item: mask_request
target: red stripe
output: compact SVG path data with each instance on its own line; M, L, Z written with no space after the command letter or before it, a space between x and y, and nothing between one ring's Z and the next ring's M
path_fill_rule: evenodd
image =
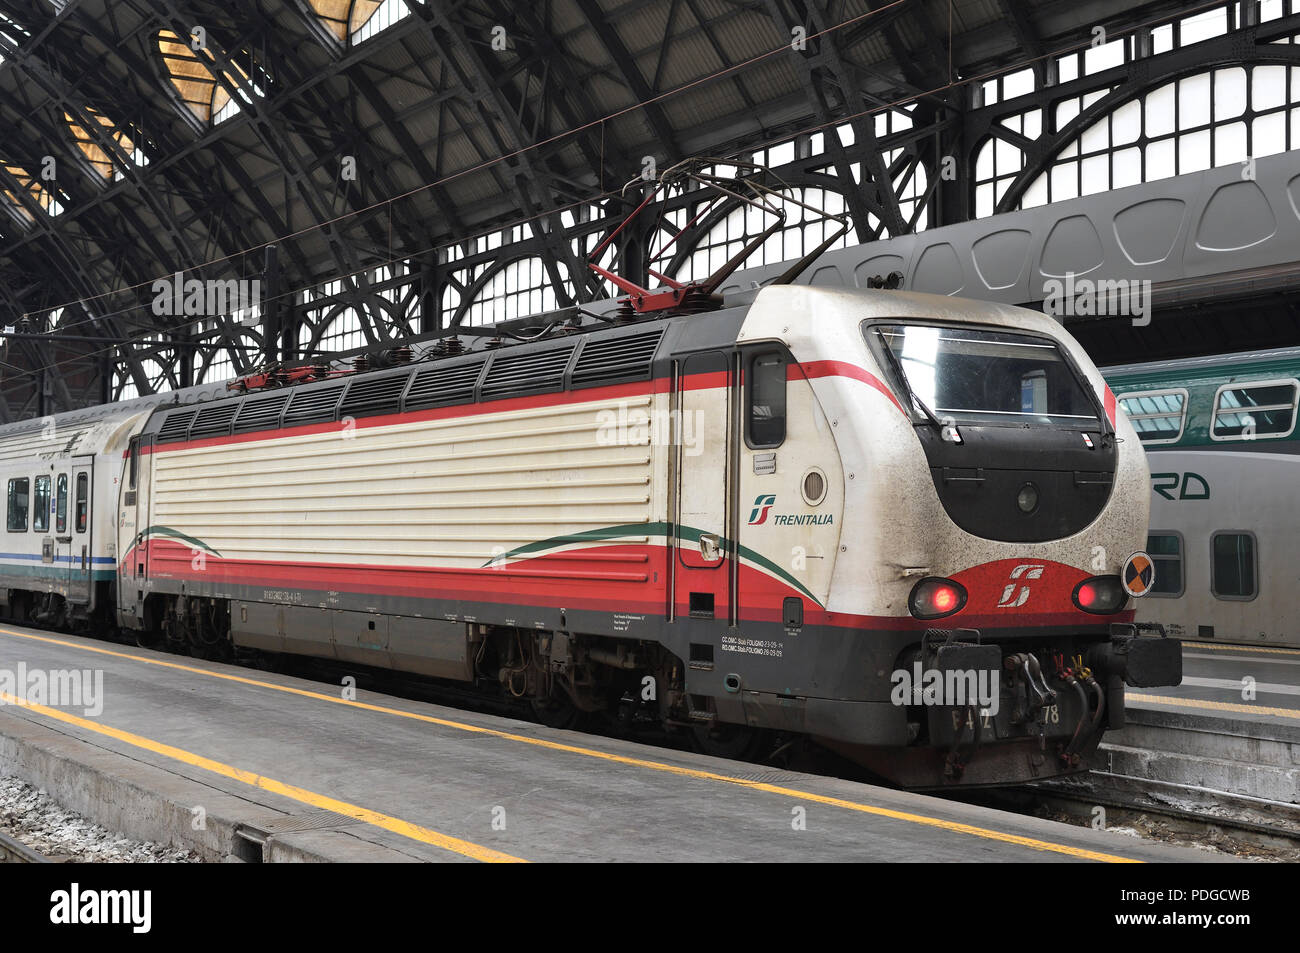
M662 618L667 598L664 547L618 544L539 556L499 569L465 569L380 565L368 566L223 558L207 554L201 568L194 566L195 550L169 539L149 540L150 578L175 583L186 581L314 591L330 590L365 595L389 595L454 602L464 600L497 604L642 613ZM1030 629L1051 626L1097 626L1112 621L1132 621L1133 611L1105 617L1083 614L1057 593L1035 592L1034 604L1045 604L1046 611L988 610L1002 590L971 586L971 601L963 611L939 623L903 617L830 612L812 604L799 591L763 571L742 563L739 568L740 618L745 621L779 622L783 617L783 600L790 595L805 599L805 624L871 631L923 630L943 623L974 628ZM646 561L645 572L610 569L610 561L625 563L629 555ZM717 616L725 619L730 610L725 592L718 593ZM133 563L134 547L121 562L121 572L128 572ZM970 569L956 577L999 566L1001 562ZM689 605L679 601L678 615L688 615ZM580 571L563 564L588 563ZM1063 570L1082 575L1080 571L1056 563Z
M892 391L878 378L863 368L847 362L826 360L820 361L806 362L798 365L806 377L811 378L834 376L845 377L860 381L877 390L889 399L905 416L909 416Z
M725 371L706 372L683 376L680 381L681 390L689 390L717 388L727 387L729 380L729 372Z
M1104 411L1113 429L1116 422L1116 398L1107 384L1104 388Z

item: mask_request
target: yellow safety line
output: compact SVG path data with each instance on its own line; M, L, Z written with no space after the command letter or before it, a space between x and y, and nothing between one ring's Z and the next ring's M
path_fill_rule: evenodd
M1125 696L1127 701L1133 701L1192 708L1250 714L1264 714L1293 719L1300 719L1300 709L1291 709L1238 703L1234 703L1156 695L1129 693Z
M258 680L76 643L65 640L20 632L0 627L0 632L22 638L49 643L265 688L370 711L378 712L554 750L696 779L739 785L749 789L841 808L861 813L889 818L1077 858L1112 863L1143 863L1139 860L993 830L941 819L730 776L576 746L358 701ZM59 713L60 718L71 719L76 717ZM99 729L92 723L87 723L94 731Z
M1300 650L1283 648L1218 643L1187 639L1182 639L1183 648L1221 650L1264 653L1269 654L1300 655Z
M126 743L291 799L311 806L354 818L409 838L484 862L527 862L522 859L467 841L445 835L431 829L244 770L129 732L92 721L0 691L0 702L15 705L43 715Z

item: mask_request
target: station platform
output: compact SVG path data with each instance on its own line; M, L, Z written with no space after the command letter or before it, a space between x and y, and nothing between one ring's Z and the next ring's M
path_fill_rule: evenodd
M860 783L777 770L365 692L345 698L344 687L71 636L0 626L0 669L102 671L102 711L23 702L7 689L0 696L0 769L44 787L60 803L129 836L193 847L209 860L284 861L727 861L867 861L1210 862L1224 856Z
M1216 793L1266 802L1256 806L1245 800L1231 809L1254 814L1259 809L1263 826L1274 826L1300 837L1300 650L1186 641L1183 646L1184 682L1176 688L1129 689L1126 696L1127 724L1124 730L1108 733L1101 747L1109 773L1126 780L1121 785L1132 790L1137 778L1148 793L1161 782L1170 786L1159 794L1167 802L1202 804Z
M1156 708L1236 717L1241 720L1284 726L1290 724L1300 726L1300 650L1295 649L1185 641L1183 645L1184 672L1183 683L1179 687L1132 691L1128 695L1128 707ZM1252 697L1242 695L1249 686Z

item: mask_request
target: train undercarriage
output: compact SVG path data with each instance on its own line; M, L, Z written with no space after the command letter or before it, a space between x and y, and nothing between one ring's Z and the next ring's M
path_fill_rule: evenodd
M899 721L898 743L866 746L759 723L741 724L719 720L707 700L687 692L684 663L659 643L502 626L472 625L468 629L466 679L427 678L408 667L406 674L504 704L553 728L665 733L707 755L787 766L811 748L829 752L867 773L864 777L912 789L999 785L1084 771L1104 732L1124 725L1124 685L1163 685L1182 676L1178 642L1141 636L1135 625L1113 625L1109 638L1060 637L1034 642L984 642L975 630L929 630L895 660L894 704L885 714ZM232 636L232 603L225 599L154 594L145 601L141 629L117 629L102 610L92 614L54 594L8 590L0 610L8 621L99 636L107 630L139 645L210 660L274 668L292 656L238 644ZM378 656L363 665L378 677L396 675L399 670ZM321 652L310 656L329 664L351 665ZM964 704L951 704L954 686L965 691ZM898 681L908 681L900 698Z

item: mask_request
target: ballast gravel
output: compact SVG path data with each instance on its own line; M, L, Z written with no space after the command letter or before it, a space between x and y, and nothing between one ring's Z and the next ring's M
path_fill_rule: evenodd
M132 839L110 831L59 805L44 792L14 776L0 776L0 830L48 858L55 861L126 863L201 863L201 857L195 852Z

